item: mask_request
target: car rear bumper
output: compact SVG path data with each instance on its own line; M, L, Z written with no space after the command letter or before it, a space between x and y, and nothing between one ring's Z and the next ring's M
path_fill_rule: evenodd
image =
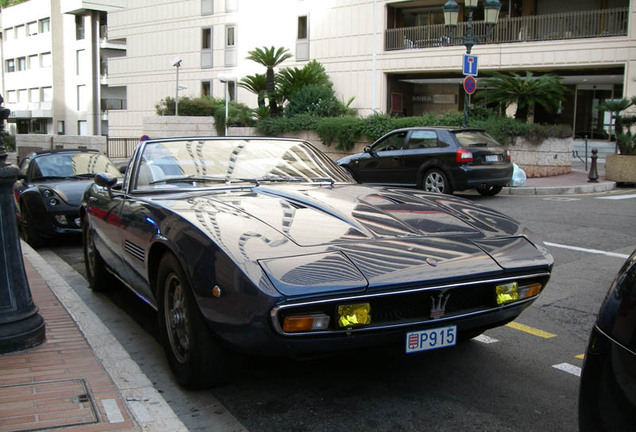
M513 168L512 164L506 164L504 165L495 165L477 166L463 165L457 168L453 173L454 189L459 190L471 189L481 185L496 186L506 186L511 183Z

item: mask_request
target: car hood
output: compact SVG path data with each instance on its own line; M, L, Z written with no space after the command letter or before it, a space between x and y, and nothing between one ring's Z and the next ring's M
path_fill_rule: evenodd
M350 184L333 186L291 185L260 186L248 189L185 196L163 202L207 234L244 268L250 263L259 263L279 291L287 295L304 294L313 289L323 290L364 289L424 280L436 280L500 272L530 265L551 266L551 259L547 251L539 250L525 237L519 224L505 215L456 197L395 188L379 188ZM311 280L298 280L294 275L313 274Z
M82 197L87 188L93 184L93 178L88 178L86 179L65 179L53 180L45 182L38 182L37 186L40 190L47 188L54 190L67 205L74 206L79 206Z

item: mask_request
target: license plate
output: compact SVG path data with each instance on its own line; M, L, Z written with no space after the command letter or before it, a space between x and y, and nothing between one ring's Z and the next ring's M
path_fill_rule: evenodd
M485 158L486 162L498 162L499 160L499 156L497 155L486 155Z
M457 339L457 329L455 325L444 327L419 331L410 332L406 334L406 353L412 353L452 346L456 345Z

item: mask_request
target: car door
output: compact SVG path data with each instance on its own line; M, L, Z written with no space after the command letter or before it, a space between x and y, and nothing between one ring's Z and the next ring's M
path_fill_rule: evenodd
M452 151L446 143L439 139L437 130L432 129L419 129L410 131L407 142L404 148L402 172L406 182L411 185L418 185L418 176L422 174L422 168L430 164L440 167L445 166L455 157Z
M402 167L402 163L401 158L403 154L403 148L407 135L408 131L397 131L384 137L372 145L365 158L358 159L358 180L362 183L387 184L401 184L400 173Z

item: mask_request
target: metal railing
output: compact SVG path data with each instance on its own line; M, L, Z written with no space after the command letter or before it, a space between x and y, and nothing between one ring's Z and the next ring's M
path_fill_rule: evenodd
M493 44L586 38L627 36L629 12L628 7L602 10L508 18L500 19L495 26L492 35L479 43L484 44ZM385 47L386 51L462 45L460 40L450 38L444 24L436 25L385 29ZM475 34L487 34L485 21L473 23ZM453 36L462 36L466 34L467 22L459 24L454 32Z
M140 138L115 138L107 137L107 144L106 153L109 158L129 158L132 154L135 148L140 141Z

